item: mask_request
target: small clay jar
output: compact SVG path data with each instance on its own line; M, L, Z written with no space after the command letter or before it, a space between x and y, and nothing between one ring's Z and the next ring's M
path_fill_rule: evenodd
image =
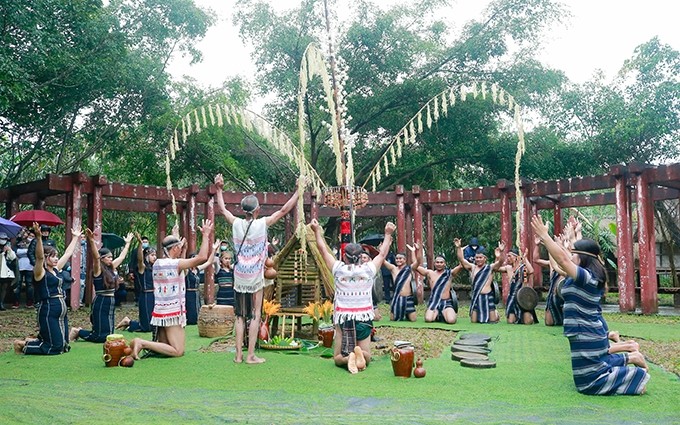
M423 362L419 357L416 363L416 367L413 372L413 374L416 378L420 378L425 377L426 373L425 367L424 369L423 366Z

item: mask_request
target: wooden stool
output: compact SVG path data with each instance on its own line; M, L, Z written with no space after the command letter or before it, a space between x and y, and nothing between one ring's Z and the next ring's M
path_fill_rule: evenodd
M295 332L296 324L301 325L301 321L303 317L308 317L308 315L304 313L278 313L273 316L281 319L280 321L281 329L280 333L281 337L285 338L287 337L294 338ZM286 335L287 320L290 320L290 334Z

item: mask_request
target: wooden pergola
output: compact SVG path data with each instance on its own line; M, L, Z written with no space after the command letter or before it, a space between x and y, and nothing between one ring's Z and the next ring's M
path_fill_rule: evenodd
M611 167L609 174L549 181L522 181L521 192L524 202L523 222L519 224L521 245L532 253L533 238L530 233L530 216L541 210L552 210L555 223L562 223L562 212L564 208L616 205L619 308L623 312L634 311L636 306L635 267L633 252L633 207L638 214L639 265L641 310L645 314L658 313L658 294L655 257L654 201L680 199L680 163L658 166L634 163ZM66 175L49 174L44 179L0 189L0 201L6 202L6 216L10 217L27 204L38 210L50 206L64 207L66 211L65 223L67 228L82 226L82 212L87 211L87 226L93 230L97 243L101 241L103 210L114 210L157 214L157 243L167 235L168 215L172 213L171 192L162 187L109 182L105 176L91 176L77 172ZM433 263L434 241L434 215L489 213L500 214L502 241L514 241L512 212L516 210L514 185L509 181L500 179L495 186L446 190L423 190L415 185L409 191L399 184L394 191L369 193L368 206L356 212L358 217L395 217L397 226L397 251L404 251L407 243L424 242L429 264ZM203 188L192 186L172 190L181 224L181 233L186 236L190 253L197 248L196 228L199 215L214 221L216 189L213 185ZM262 214L267 215L280 208L289 198L291 193L256 193L262 207ZM338 211L320 204L314 195L307 193L304 198L307 219L340 215ZM224 192L225 205L236 212L244 192ZM214 298L213 274L210 267L206 272L205 299L210 303ZM73 278L79 283L80 255L77 251L71 261ZM286 234L290 237L296 218L294 212L286 217ZM91 300L92 286L90 281L86 286L86 299ZM79 291L72 291L72 300L79 300ZM504 280L502 293L507 294L509 284ZM554 226L557 233L561 226Z

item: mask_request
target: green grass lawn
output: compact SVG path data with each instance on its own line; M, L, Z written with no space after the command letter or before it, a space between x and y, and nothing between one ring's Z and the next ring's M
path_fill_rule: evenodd
M261 365L233 364L233 353L203 353L198 351L212 340L198 337L196 326L187 327L187 354L179 359L151 358L136 362L133 368L105 368L101 359L102 345L76 341L70 353L59 356L22 356L9 352L0 354L0 423L172 423L423 423L487 423L510 424L541 423L592 424L680 424L680 381L676 375L651 364L652 377L645 395L601 397L578 395L572 381L568 343L560 328L500 324L490 325L471 324L464 314L457 324L442 328L485 333L493 336L491 358L497 361L497 369L466 369L450 359L448 348L439 358L426 361L427 376L423 379L393 377L389 358L380 355L364 372L354 375L334 366L332 360L320 356L321 348L307 353L259 352L268 361ZM610 327L629 337L668 341L680 341L680 320L674 319L655 320L624 315L607 315ZM421 319L411 326L426 326Z

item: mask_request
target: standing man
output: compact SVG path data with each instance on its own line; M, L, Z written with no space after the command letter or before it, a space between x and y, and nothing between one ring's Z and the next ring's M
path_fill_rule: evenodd
M335 366L346 367L350 373L354 374L364 370L371 359L370 338L373 327L372 321L374 317L372 298L374 279L388 252L392 241L392 235L396 227L393 223L388 222L385 227L384 241L379 253L371 261L362 264L360 259L364 248L359 244L354 243L346 244L343 261L336 260L334 255L330 252L324 239L323 230L315 218L311 223L311 227L314 232L318 248L326 264L333 274L335 287L333 322L335 329L334 354Z
M248 332L248 352L245 361L250 364L264 363L265 359L256 357L254 352L260 324L263 299L264 277L264 262L267 257L267 229L291 211L296 204L298 197L297 190L281 209L269 216L258 218L260 207L257 198L253 195L248 195L241 200L241 207L246 215L245 219L238 218L226 209L223 196L224 179L219 173L215 178L215 184L217 188L217 201L219 210L232 227L236 263L234 267L234 282L236 325L236 354L233 362L239 363L243 362L243 355L242 350L246 321L251 320Z
M454 306L452 294L452 280L462 269L460 265L452 269L447 267L446 260L443 255L437 255L434 260L434 270L428 269L420 265L422 262L422 250L419 250L414 267L418 273L427 278L431 287L431 291L425 316L425 322L441 321L451 324L457 323L457 305Z
M494 300L494 294L492 288L493 272L497 272L505 261L505 244L501 241L495 251L495 262L490 265L487 262L487 258L485 250L478 250L472 263L465 259L461 245L461 240L457 237L454 241L459 261L463 267L471 273L472 289L472 297L470 309L471 322L488 323L495 323L499 321L499 317Z
M394 293L390 305L390 320L395 321L401 321L407 319L412 322L416 322L417 316L415 306L415 302L412 282L415 278L412 267L417 267L417 260L415 252L419 247L415 243L415 247L407 246L411 252L411 256L412 264L407 264L406 254L401 252L396 254L395 259L396 265L391 264L387 259L383 262L383 267L390 271L392 279L395 283L394 288Z

